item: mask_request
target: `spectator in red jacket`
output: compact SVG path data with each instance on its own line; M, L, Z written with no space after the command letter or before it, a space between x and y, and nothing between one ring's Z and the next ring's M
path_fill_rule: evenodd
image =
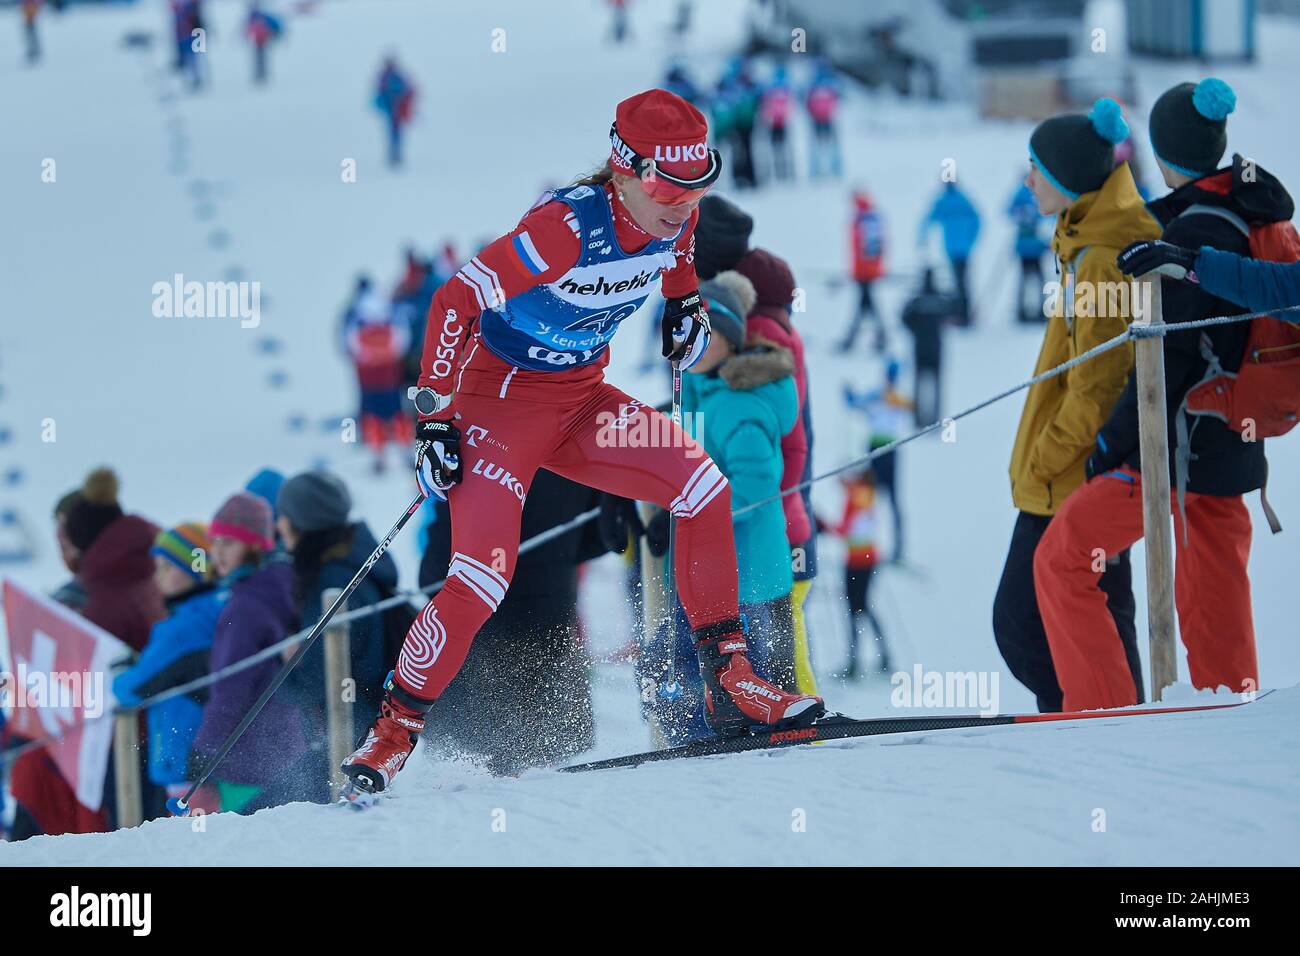
M164 603L153 580L153 559L148 552L160 529L141 517L125 514L118 503L118 478L109 468L92 470L79 491L66 503L60 518L61 548L85 595L80 613L137 651L145 646L153 624L165 616ZM18 807L13 828L13 840L41 834L101 832L109 828L108 810L91 811L82 805L43 749L26 752L13 763L10 786Z

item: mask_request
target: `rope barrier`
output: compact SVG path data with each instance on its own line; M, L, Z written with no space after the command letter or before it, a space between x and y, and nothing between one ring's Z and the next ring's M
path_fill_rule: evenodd
M1132 340L1166 335L1174 332L1242 322L1300 311L1300 305L1285 308L1152 326L1146 323L1132 323L1125 331L1063 363L1001 391L954 414L892 441L831 470L814 476L764 499L733 510L732 515L743 514L802 491L816 483L862 466L924 436L984 409L1020 391L1063 374L1073 368ZM239 673L296 646L310 633L311 628L305 628L258 652L202 677L168 689L131 707L122 707L99 717L135 712L193 691ZM448 579L444 578L421 589L402 591L389 598L337 615L335 621L341 624L373 616L418 596L427 597L442 587ZM594 519L601 510L594 508L521 542L518 553L526 553ZM25 743L4 753L2 762L7 766L24 753L63 738L65 731Z

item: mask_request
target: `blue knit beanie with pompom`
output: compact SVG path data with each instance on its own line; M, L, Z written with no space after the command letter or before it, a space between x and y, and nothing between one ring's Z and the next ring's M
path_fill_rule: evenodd
M1227 147L1226 119L1236 108L1236 95L1227 83L1217 78L1207 78L1195 84L1188 82L1173 87L1160 96L1152 107L1149 126L1152 147L1157 157L1177 172L1198 178L1217 169Z
M1127 139L1130 131L1118 102L1109 98L1097 99L1088 114L1062 114L1042 121L1030 136L1030 159L1056 188L1073 200L1085 193L1099 190L1115 167L1115 146Z

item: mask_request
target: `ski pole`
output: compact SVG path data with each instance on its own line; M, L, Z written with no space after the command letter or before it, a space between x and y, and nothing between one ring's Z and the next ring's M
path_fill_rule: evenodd
M424 495L418 494L378 545L299 647L291 659L285 663L275 677L244 716L184 795L167 801L167 807L172 816L189 816L189 802L197 791L220 764L279 687L300 662L326 628L331 620L384 554L398 534L424 502Z
M669 509L669 514L667 559L670 563L668 578L669 582L667 608L669 617L666 632L666 646L664 660L667 670L665 683L675 683L675 659L678 595L675 570L676 518ZM678 430L682 428L682 373L679 361L675 360L671 362L672 376L671 420Z

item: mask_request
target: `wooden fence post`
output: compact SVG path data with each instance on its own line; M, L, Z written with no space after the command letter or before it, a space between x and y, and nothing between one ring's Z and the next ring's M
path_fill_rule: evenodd
M113 716L113 745L117 824L119 828L135 827L143 823L143 806L139 735L139 712L131 711Z
M1151 700L1162 700L1164 689L1174 683L1177 676L1174 629L1173 542L1171 523L1171 491L1163 336L1138 338L1135 347L1147 585L1151 688ZM1141 282L1149 304L1146 315L1134 325L1163 326L1160 276L1148 273Z
M352 750L354 745L353 722L353 705L355 689L351 682L349 625L345 622L331 624L323 634L325 662L325 678L326 710L331 799L338 801L345 779L338 768ZM341 589L331 588L322 592L322 608L330 608L341 593ZM351 688L345 696L345 687ZM340 611L346 613L346 606Z

